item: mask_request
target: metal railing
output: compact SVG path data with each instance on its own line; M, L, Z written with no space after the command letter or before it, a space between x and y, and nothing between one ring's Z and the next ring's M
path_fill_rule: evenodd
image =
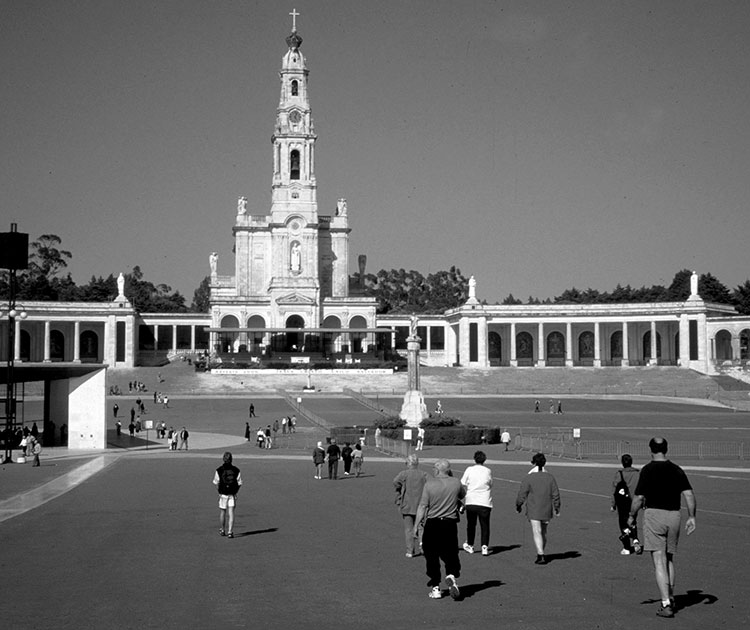
M377 394L374 401L364 395L349 388L343 388L343 393L351 397L361 404L377 412L383 416L398 416L399 412L388 407L386 407L380 404Z
M561 437L527 436L517 435L515 439L515 448L519 450L542 452L551 456L584 459L591 457L611 457L616 460L626 453L636 457L647 458L651 455L646 442L633 442L617 440L572 440ZM747 453L743 442L717 441L669 441L669 456L696 459L735 459L744 460Z

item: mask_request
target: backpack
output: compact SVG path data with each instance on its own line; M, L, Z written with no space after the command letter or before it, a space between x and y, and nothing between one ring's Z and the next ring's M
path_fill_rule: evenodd
M632 501L628 486L624 479L622 472L623 471L619 471L620 479L617 483L615 487L614 494L614 499L616 504L621 504Z
M235 495L239 490L239 485L237 481L237 474L238 470L233 466L224 466L219 469L219 483L218 490L220 494L227 495Z

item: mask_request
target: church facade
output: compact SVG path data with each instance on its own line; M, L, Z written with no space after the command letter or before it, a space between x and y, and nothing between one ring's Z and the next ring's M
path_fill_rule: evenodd
M13 348L7 346L9 319L0 320L0 357L12 355L21 363L102 363L114 368L154 364L181 354L207 353L261 362L269 356L294 361L312 355L338 361L359 362L369 357L381 358L391 352L406 354L406 339L414 323L409 315L376 315L376 300L350 292L349 212L344 198L328 213L319 213L315 169L316 137L308 91L309 76L295 24L287 40L280 72L280 95L272 138L271 201L266 211L255 212L246 198L240 196L233 218L234 257L232 274L220 274L218 255L210 254L210 313L138 313L128 301L120 284L118 297L111 303L62 303L28 302L21 305L25 316L14 318ZM420 315L416 323L423 364L475 368L511 368L560 366L605 368L647 365L671 365L710 374L727 368L747 370L750 363L750 316L741 316L730 306L704 302L698 293L696 273L692 275L690 296L685 302L622 304L484 305L476 298L476 283L471 282L468 302L438 315Z

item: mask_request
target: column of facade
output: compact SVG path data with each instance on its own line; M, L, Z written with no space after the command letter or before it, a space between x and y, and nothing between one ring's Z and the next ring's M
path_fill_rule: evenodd
M732 356L732 360L735 362L739 361L741 357L741 346L739 333L735 335L732 335L731 340Z
M430 359L431 353L431 343L430 326L425 324L425 332L426 338L425 340L426 358Z
M488 325L486 317L483 317L477 320L478 352L478 365L482 367L489 367L488 348Z
M103 332L103 341L100 345L100 355L96 359L111 366L116 365L117 353L117 318L113 315L109 315L104 323Z
M601 354L600 341L601 343L600 334L600 324L598 321L594 323L594 335L595 339L594 344L594 367L601 367Z
M172 328L172 354L176 354L177 352L177 325L173 323Z
M684 313L680 315L679 328L679 365L682 367L688 367L690 363L689 342L689 320L687 314Z
M517 367L518 363L517 359L516 336L516 323L511 321L510 328L510 365L513 367Z
M196 349L195 344L196 335L195 332L195 325L193 324L190 328L190 348L191 352L195 352Z
M542 367L546 366L545 339L544 338L544 327L543 322L538 322L537 349L537 366Z
M43 362L51 362L50 345L50 338L51 326L49 321L44 321L44 345Z
M20 361L21 359L20 353L21 347L21 343L20 339L21 335L21 323L20 318L16 317L14 320L14 346L13 351L14 361ZM12 350L9 348L8 353Z
M80 321L75 320L74 325L73 353L73 362L80 363ZM104 346L106 349L106 342Z
M469 321L466 317L462 317L459 321L458 350L459 361L460 365L465 367L470 364L470 334Z
M566 324L566 349L565 364L567 367L571 367L574 365L572 332L572 324L569 320Z
M650 330L651 334L650 339L650 358L649 365L658 365L657 342L656 321L652 320L650 323Z
M154 333L153 332L154 340L154 351L157 351L159 348L159 327L158 323L153 325Z
M125 322L125 367L135 367L135 359L139 342L140 341L136 338L135 317L128 317Z
M630 366L629 355L628 325L628 324L625 320L622 325L622 355L621 366Z

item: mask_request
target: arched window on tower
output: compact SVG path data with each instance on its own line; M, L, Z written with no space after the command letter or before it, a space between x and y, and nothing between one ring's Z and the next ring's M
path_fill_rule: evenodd
M291 151L290 158L290 179L295 180L300 180L300 155L299 151L295 149Z
M291 85L291 95L294 96L298 96L299 91L298 88L298 81L296 80L292 80Z

